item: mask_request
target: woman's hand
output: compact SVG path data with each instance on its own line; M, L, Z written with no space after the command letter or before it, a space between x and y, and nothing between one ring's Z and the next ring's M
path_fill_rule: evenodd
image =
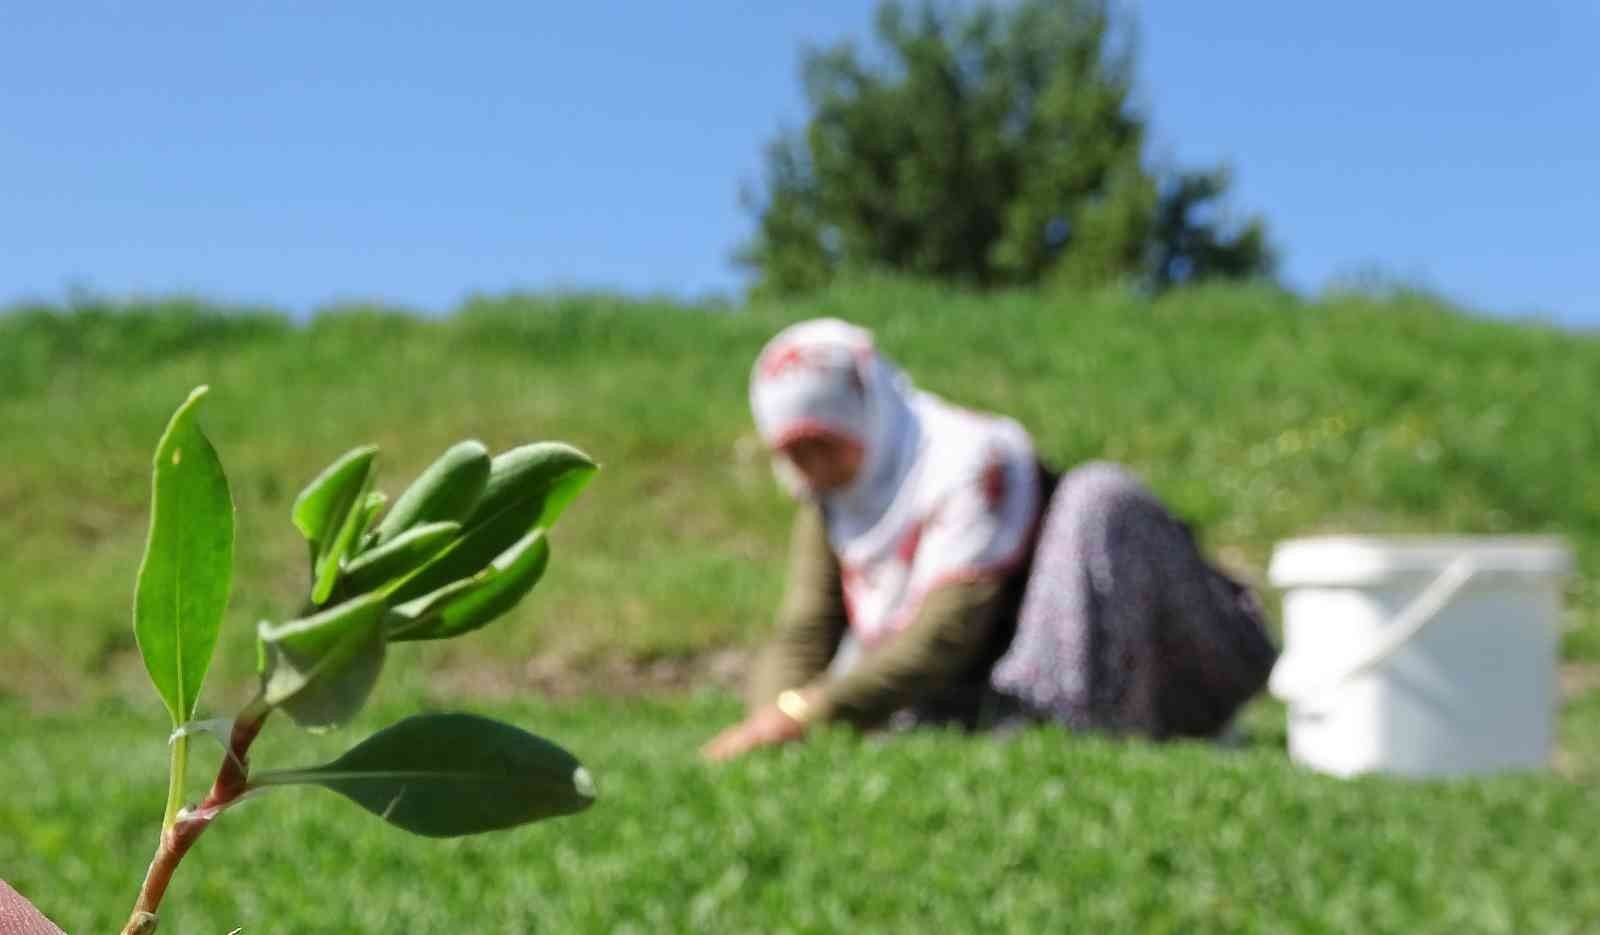
M701 756L713 762L725 762L758 748L778 745L803 738L808 725L783 712L774 704L769 704L750 714L745 720L726 729L701 748Z

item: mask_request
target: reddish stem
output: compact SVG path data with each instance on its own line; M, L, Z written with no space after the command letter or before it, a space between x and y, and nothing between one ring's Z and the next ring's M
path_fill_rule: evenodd
M253 703L247 707L231 728L228 750L229 755L224 758L212 788L201 806L201 810L213 805L220 805L232 802L246 791L248 774L248 749L259 733L271 709Z
M197 808L185 812L172 827L163 831L157 850L148 870L132 915L121 935L146 935L155 931L157 910L179 862L216 816L240 798L248 789L248 749L259 733L271 709L252 701L235 721L230 734L228 750L209 793Z

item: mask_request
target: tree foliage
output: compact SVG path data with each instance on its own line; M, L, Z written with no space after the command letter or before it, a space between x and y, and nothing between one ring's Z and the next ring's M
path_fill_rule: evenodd
M1134 69L1133 29L1103 0L1032 0L967 8L926 0L916 7L885 0L876 17L877 50L865 54L850 43L805 53L802 78L810 115L803 133L784 133L768 146L763 190L745 194L759 229L737 258L757 273L756 291L775 295L805 292L853 270L891 270L979 288L1032 284L1057 279L1085 285L1133 279L1157 289L1202 278L1269 274L1273 260L1259 219L1230 224L1220 209L1230 183L1226 168L1158 173L1145 157L1146 121L1132 104Z

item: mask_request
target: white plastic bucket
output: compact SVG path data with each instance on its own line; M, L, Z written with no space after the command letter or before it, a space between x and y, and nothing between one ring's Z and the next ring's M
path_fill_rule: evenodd
M1270 583L1283 590L1284 651L1269 680L1269 691L1289 704L1289 748L1293 760L1341 777L1372 771L1412 776L1444 776L1545 768L1552 754L1558 695L1556 670L1564 578L1571 572L1571 553L1559 539L1537 537L1418 538L1326 537L1286 541L1276 547L1269 570Z

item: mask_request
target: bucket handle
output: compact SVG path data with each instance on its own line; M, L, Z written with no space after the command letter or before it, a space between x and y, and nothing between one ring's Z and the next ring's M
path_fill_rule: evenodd
M1387 659L1426 628L1478 571L1474 562L1464 555L1455 559L1407 606L1383 630L1375 641L1335 676L1322 678L1307 684L1303 673L1295 671L1307 667L1295 662L1296 657L1286 652L1272 669L1267 688L1274 696L1292 705L1305 705L1317 697L1336 689Z

